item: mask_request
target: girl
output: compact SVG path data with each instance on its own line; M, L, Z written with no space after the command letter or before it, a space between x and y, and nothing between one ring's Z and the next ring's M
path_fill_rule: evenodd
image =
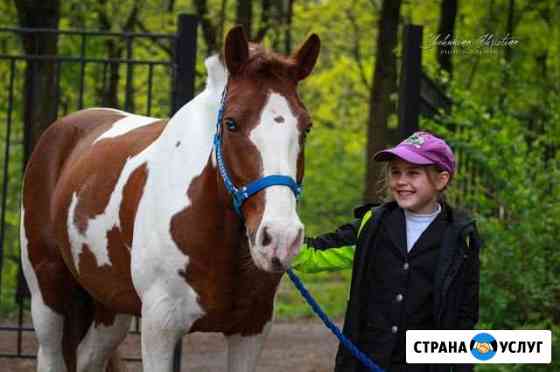
M334 232L306 239L301 251L291 266L301 272L333 271L353 267L349 299L343 329L343 333L380 366L388 371L441 372L471 371L473 366L417 365L406 365L405 346L406 329L473 329L478 320L479 274L479 256L480 242L474 221L467 216L455 210L443 201L442 194L455 173L455 159L450 147L442 139L425 132L416 132L397 146L377 153L374 160L388 162L387 185L393 200L375 208L368 204L355 210L355 220L339 228ZM336 357L335 372L358 372L367 370L341 344Z

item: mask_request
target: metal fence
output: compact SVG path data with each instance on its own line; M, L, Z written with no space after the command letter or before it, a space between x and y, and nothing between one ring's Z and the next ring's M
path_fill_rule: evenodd
M0 358L35 358L35 353L24 350L22 342L24 333L34 331L28 320L28 293L21 272L19 254L20 189L23 171L30 149L27 145L29 128L34 124L34 111L46 104L53 109L56 118L85 107L108 106L151 116L167 117L193 97L197 21L194 16L183 14L178 17L178 30L176 34L136 33L121 33L97 31L40 29L5 27L0 29L0 83L0 152L1 177L0 212L0 312L13 314L11 322L0 323L0 333L14 334L14 349L7 352L0 350ZM52 34L58 39L58 54L51 55L40 52L39 37L35 46L22 45L34 39L28 36ZM41 92L40 98L33 91L31 82L49 78L54 81L52 90ZM177 347L175 369L180 370L180 347ZM134 324L132 333L138 333L139 325L139 319ZM141 359L126 357L132 362ZM47 64L51 66L50 71L43 68ZM14 55L13 50L23 51Z

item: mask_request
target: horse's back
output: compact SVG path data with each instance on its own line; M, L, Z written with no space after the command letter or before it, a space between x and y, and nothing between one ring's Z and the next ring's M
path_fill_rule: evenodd
M36 145L25 172L22 211L22 238L32 267L37 275L40 288L44 298L53 282L49 277L62 276L60 282L68 281L69 274L91 293L100 297L101 303L114 297L122 297L121 305L123 311L138 311L139 301L130 282L130 255L127 249L131 245L134 209L139 200L146 174L141 164L136 164L133 169L128 169L130 161L158 138L166 122L157 119L144 117L110 109L88 109L71 114L58 120L47 129ZM119 184L120 199L116 205L109 205ZM100 290L95 288L104 278L112 284ZM65 302L53 298L53 307ZM91 283L94 289L87 288Z

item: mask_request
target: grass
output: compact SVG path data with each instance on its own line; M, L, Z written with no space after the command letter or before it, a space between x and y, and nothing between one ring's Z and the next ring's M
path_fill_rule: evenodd
M346 307L350 281L350 271L335 273L303 274L297 273L303 283L310 293L328 316L334 319L339 319L343 318ZM290 320L315 316L310 307L286 274L282 279L276 299L276 319L281 320Z

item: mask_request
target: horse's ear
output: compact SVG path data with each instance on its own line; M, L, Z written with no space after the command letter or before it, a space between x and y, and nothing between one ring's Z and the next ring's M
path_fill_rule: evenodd
M297 79L302 80L306 78L312 71L316 63L319 54L320 48L320 39L316 34L312 34L298 50L293 54L293 58L294 58L297 64Z
M240 71L242 65L247 61L249 57L248 40L241 26L236 26L229 31L227 35L224 49L225 63L230 74L233 75Z

